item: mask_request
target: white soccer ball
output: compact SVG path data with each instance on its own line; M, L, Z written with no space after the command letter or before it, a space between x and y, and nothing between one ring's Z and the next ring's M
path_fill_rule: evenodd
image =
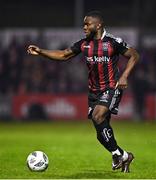
M48 157L44 152L40 151L35 151L31 153L30 153L27 158L27 165L30 170L35 171L43 171L47 169L49 162Z

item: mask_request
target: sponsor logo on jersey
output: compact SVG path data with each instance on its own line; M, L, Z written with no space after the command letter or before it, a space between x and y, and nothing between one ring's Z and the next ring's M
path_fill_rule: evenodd
M99 56L101 57L95 56L91 57L93 56L89 57L86 57L87 62L91 62L104 63L102 62L107 63L110 61L110 57L104 56Z
M88 45L84 45L83 48L88 48L88 49L92 46Z

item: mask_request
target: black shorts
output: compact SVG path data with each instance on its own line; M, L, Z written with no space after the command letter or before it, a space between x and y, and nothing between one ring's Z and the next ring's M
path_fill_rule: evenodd
M98 93L89 92L88 99L88 106L89 104L88 113L88 118L91 119L92 117L92 113L96 105L102 105L107 107L112 114L117 114L118 112L118 107L121 100L121 99L123 92L121 89L109 89L105 91L102 91Z

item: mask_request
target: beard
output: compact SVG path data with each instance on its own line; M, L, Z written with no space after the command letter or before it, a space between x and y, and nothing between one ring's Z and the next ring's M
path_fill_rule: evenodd
M93 40L96 34L96 30L92 30L88 36L86 38L87 41L89 41Z

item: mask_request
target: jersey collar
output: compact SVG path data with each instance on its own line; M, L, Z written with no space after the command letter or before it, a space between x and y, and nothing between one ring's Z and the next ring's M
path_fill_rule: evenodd
M106 30L104 28L104 31L101 37L101 40L103 40L103 38L104 38L106 34Z

